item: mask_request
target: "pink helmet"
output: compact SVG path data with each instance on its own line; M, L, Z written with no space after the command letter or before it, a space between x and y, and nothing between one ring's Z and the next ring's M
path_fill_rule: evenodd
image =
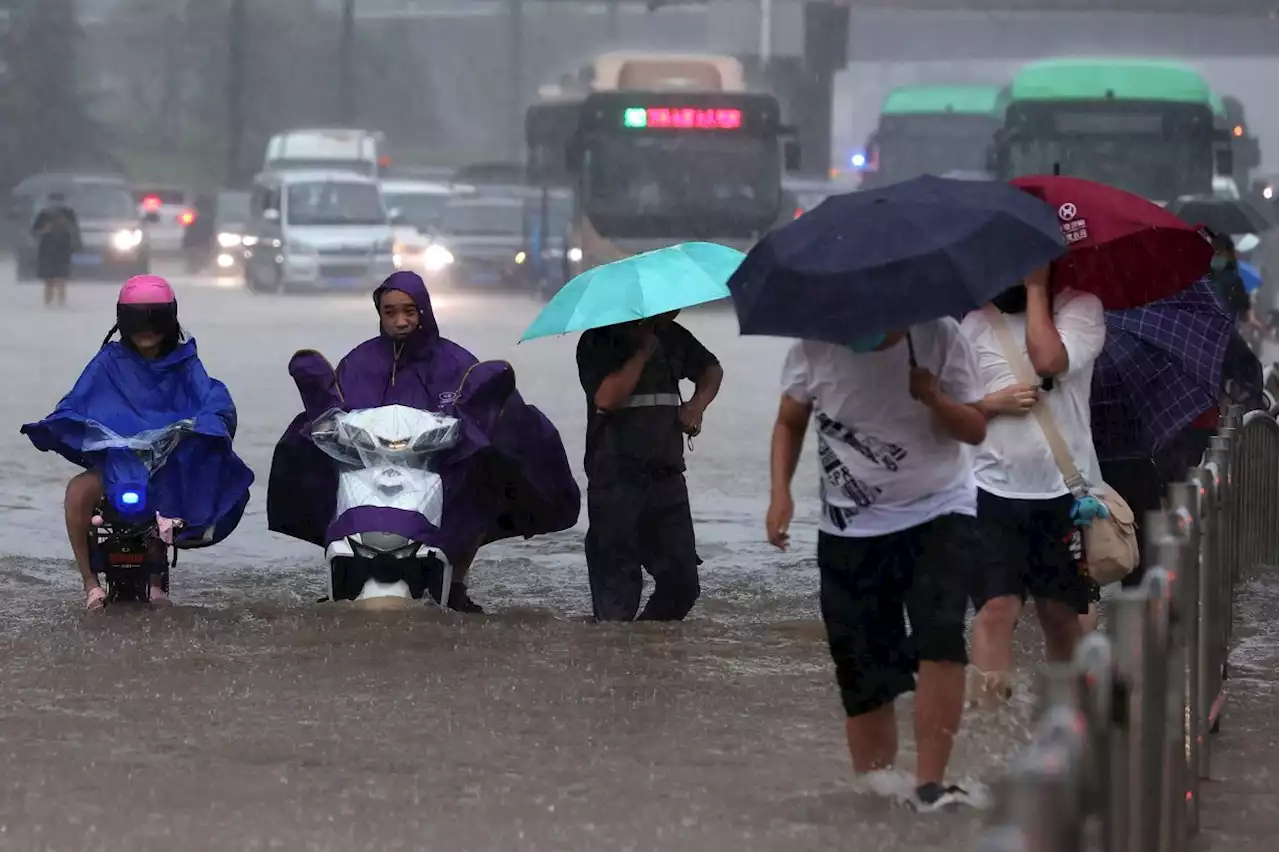
M176 303L176 295L168 282L160 276L147 274L133 277L126 281L119 292L118 305L148 305Z

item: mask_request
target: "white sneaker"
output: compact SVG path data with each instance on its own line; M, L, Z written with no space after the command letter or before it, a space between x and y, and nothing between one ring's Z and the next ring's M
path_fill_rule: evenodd
M910 806L919 813L930 813L947 810L953 810L963 807L974 807L975 803L969 792L956 785L944 786L934 781L917 787L909 802Z

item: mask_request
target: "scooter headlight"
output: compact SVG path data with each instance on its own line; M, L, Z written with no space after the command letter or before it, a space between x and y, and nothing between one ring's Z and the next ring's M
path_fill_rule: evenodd
M145 485L138 483L131 483L118 486L113 492L111 501L114 507L121 513L127 515L134 515L144 511L146 503L146 490Z

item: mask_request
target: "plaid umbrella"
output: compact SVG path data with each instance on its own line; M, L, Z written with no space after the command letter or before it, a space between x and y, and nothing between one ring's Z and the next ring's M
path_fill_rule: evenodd
M1095 446L1101 459L1150 458L1196 418L1217 402L1222 385L1223 363L1235 327L1208 279L1202 279L1182 292L1144 307L1106 312L1107 342L1095 366L1091 398L1091 418Z

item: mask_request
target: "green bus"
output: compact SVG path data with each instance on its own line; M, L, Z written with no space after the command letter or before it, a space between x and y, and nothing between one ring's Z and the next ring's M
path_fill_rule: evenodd
M997 110L1001 89L997 86L960 85L913 85L895 88L884 99L877 128L866 142L862 186L870 188L913 178L923 174L972 173L986 170L988 150L1001 123L1001 115Z
M1059 173L1107 183L1157 201L1167 202L1184 195L1210 195L1215 174L1231 174L1231 133L1222 117L1221 103L1198 71L1175 61L1122 58L1068 58L1034 62L1022 68L1000 98L1003 122L991 151L990 170L1001 179L1033 174Z

